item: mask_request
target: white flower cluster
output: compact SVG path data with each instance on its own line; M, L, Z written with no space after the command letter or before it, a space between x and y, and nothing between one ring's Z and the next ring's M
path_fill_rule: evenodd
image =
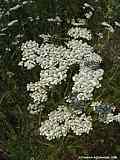
M89 69L91 68L85 67L84 68L80 68L79 73L80 74L75 74L75 76L73 78L74 84L72 89L72 93L78 93L77 99L78 98L80 100L88 100L93 96L92 93L95 87L98 88L101 86L99 82L99 80L101 80L103 75L103 71L102 69L94 70Z
M33 99L34 101L34 103L38 103L47 101L47 95L46 86L45 88L44 83L43 85L41 81L39 81L34 83L30 82L30 84L27 84L27 91L30 91L31 92L30 95Z
M90 57L93 53L93 47L92 47L86 43L82 43L84 42L82 40L78 40L72 39L72 40L67 42L66 44L68 48L70 48L69 52L66 54L68 55L66 55L70 62L71 59L71 61L75 60L76 61L72 63L82 63L84 58L85 58L86 54L88 57L90 53Z
M52 67L52 68L44 70L41 71L40 76L40 81L34 83L30 82L30 84L27 84L27 91L30 91L31 92L30 95L33 99L34 103L38 103L39 104L47 101L47 92L48 88L52 88L53 86L58 84L58 83L60 84L62 80L64 80L67 76L66 72L68 71L66 70L65 69L61 67L61 68Z
M74 39L83 38L89 40L91 40L92 36L91 37L91 32L86 28L77 27L73 27L68 31L68 35L74 38Z
M73 77L74 85L72 89L72 93L78 94L78 99L81 100L90 99L92 96L92 92L96 86L96 88L100 88L99 80L102 80L103 70L101 69L94 70L90 67L92 66L91 62L93 62L97 64L101 63L102 60L100 56L94 52L94 48L89 45L81 40L76 40L77 37L87 38L89 41L91 38L91 33L86 28L74 27L76 28L72 28L68 31L68 35L73 37L73 39L68 41L66 44L67 47L60 45L62 46L57 46L57 45L46 42L48 40L49 36L41 35L42 38L46 40L39 47L39 44L34 41L28 41L22 45L21 49L22 51L22 61L18 65L22 65L28 69L30 69L34 68L37 64L40 65L40 66L42 70L40 74L40 80L37 82L28 84L27 86L27 90L30 91L30 95L33 99L34 104L33 103L29 109L35 107L36 109L36 103L39 107L41 105L39 104L46 102L48 98L47 95L47 89L51 89L54 85L60 84L63 80L66 80L67 74L67 72L70 66L77 63L80 67L79 74L77 74ZM85 65L89 64L89 66ZM80 24L80 22L77 23Z
M48 34L46 35L44 34L40 34L39 37L43 38L44 42L50 41L48 40L52 37Z
M51 140L56 138L60 138L62 136L66 136L69 131L72 130L75 134L80 136L81 134L86 133L88 134L89 132L92 128L92 122L91 116L86 117L85 113L84 115L83 113L82 116L80 111L72 111L70 112L64 105L62 106L58 106L57 110L52 111L49 115L48 114L49 119L43 122L42 123L40 129L40 135L42 135L46 136L48 140Z
M36 59L36 63L40 65L42 69L47 69L53 67L55 67L58 63L59 65L59 62L63 59L61 59L64 55L66 50L67 49L62 46L55 46L54 44L44 43L46 44L42 44L39 49L38 53L37 53L38 55Z
M22 54L22 61L19 62L21 63L17 64L21 66L27 67L28 70L33 68L34 66L35 68L37 55L36 53L38 52L39 48L39 44L34 41L30 41L32 40L28 41L25 43L23 43L21 47L21 51L23 51Z
M87 64L91 64L89 63L93 62L97 64L101 63L102 59L101 58L98 54L94 53L94 51L93 47L92 47L86 43L82 43L84 42L81 40L76 40L72 39L74 40L68 41L68 43L66 43L67 46L70 50L69 49L67 53L66 51L66 57L64 53L65 60L69 65L76 64L76 63L80 65L80 67L84 68L86 65ZM90 68L90 65L89 66Z
M44 105L40 104L39 105L39 101L38 103L32 103L34 104L30 103L29 102L28 108L27 108L30 114L34 114L32 115L40 113L45 107Z
M106 118L104 122L105 123L109 124L111 122L115 121L120 123L120 113L119 113L116 115L115 115L112 113L108 113Z
M62 66L58 68L54 67L50 68L51 69L42 70L40 74L40 82L41 82L45 83L43 84L49 87L50 88L55 85L60 84L62 80L65 80L67 76L66 71L67 73L67 69L63 66Z

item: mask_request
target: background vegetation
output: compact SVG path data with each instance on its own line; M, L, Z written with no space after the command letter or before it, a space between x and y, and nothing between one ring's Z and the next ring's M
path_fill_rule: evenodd
M0 0L0 7L3 13L3 14L0 18L0 160L8 159L13 160L77 160L80 155L113 156L120 156L120 125L116 122L106 125L101 123L95 122L93 131L91 131L89 135L83 135L80 137L69 135L66 138L50 142L40 137L37 131L40 115L36 116L32 116L28 113L27 108L30 98L26 90L26 84L31 81L37 81L39 78L39 68L38 66L30 71L27 70L18 66L21 57L20 52L20 47L23 42L31 39L41 43L39 36L42 33L49 33L62 38L69 26L65 23L67 19L76 17L83 16L84 11L82 7L85 2L90 3L95 9L94 13L90 21L88 19L89 27L93 31L94 38L92 44L93 44L97 52L102 56L103 60L102 66L105 71L104 78L102 82L102 86L99 90L95 90L94 98L112 104L116 105L116 114L120 109L120 27L115 26L114 21L120 22L120 0L103 0L96 2L92 0L59 0L61 1L53 0L41 0L27 1L28 3L24 5L23 0ZM115 31L112 35L109 31L105 31L99 24L104 21L108 22L114 27ZM63 21L62 24L58 25L47 22L47 18L54 17L58 14ZM16 10L9 11L11 10L9 9L18 4L22 6ZM100 39L95 33L103 32L104 38ZM13 20L18 20L18 22L11 26L7 24Z

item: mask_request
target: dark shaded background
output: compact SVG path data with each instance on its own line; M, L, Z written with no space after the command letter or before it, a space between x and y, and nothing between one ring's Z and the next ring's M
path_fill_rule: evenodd
M59 0L61 1L53 0L35 0L32 2L27 0L28 4L23 4L23 0L20 1L16 0L0 0L0 7L3 12L2 18L0 16L0 160L8 159L15 160L30 160L31 156L36 160L73 160L77 160L80 155L113 156L115 155L120 156L120 126L116 121L107 125L97 122L94 123L94 130L88 135L83 135L79 137L73 135L69 135L64 139L57 140L49 143L45 138L39 136L37 131L40 115L34 116L28 114L27 108L28 104L31 100L26 90L26 84L32 81L37 81L39 78L39 65L30 71L28 71L24 68L18 66L21 56L20 48L21 44L27 40L34 40L41 43L41 39L39 38L39 34L44 33L49 33L53 35L57 35L58 39L63 37L70 26L66 23L67 19L80 17L84 18L84 12L90 9L83 10L82 5L86 2L91 4L95 9L94 13L90 20L88 20L88 27L93 31L93 40L91 43L95 48L98 53L103 57L103 67L105 71L104 78L102 82L102 87L94 92L94 98L98 97L98 99L108 103L113 103L119 112L120 104L120 31L119 27L115 26L114 21L120 22L119 16L120 14L120 0L104 0L96 2L92 0ZM100 24L103 20L109 22L114 28L116 31L112 34L102 28ZM47 18L58 16L64 21L59 25L47 21ZM10 8L18 4L22 6L16 10L10 11ZM8 23L17 18L18 22L9 27ZM100 32L104 34L104 38L100 40L96 33ZM20 37L15 37L20 33Z

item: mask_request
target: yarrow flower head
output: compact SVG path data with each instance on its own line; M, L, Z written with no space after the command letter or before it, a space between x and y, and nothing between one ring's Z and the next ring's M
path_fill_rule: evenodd
M90 31L82 26L87 22L82 20L77 20L78 24L74 21L72 25L73 27L68 30L67 36L68 38L64 44L65 45L59 45L53 43L48 39L52 37L48 35L42 35L39 37L43 38L43 42L40 46L37 42L31 40L26 42L22 44L21 49L22 53L22 57L21 62L18 64L25 67L29 70L32 69L37 65L39 65L41 69L40 72L40 79L36 82L30 82L27 86L27 91L30 92L29 94L33 100L33 102L29 104L28 109L30 113L35 114L42 111L47 104L48 96L48 92L52 90L56 85L59 85L66 81L68 77L69 71L71 67L77 64L79 68L77 73L73 75L72 80L73 84L72 86L72 90L69 96L69 102L75 105L81 105L81 108L77 110L75 108L71 111L64 105L58 106L57 110L52 111L48 115L48 119L41 123L40 131L40 135L45 135L49 141L53 139L59 138L68 134L70 130L77 135L81 136L84 132L88 134L92 127L92 120L91 116L87 116L83 113L84 109L84 103L80 102L90 101L92 99L93 93L94 88L98 88L101 86L99 81L103 79L102 78L104 71L100 68L99 64L101 63L102 59L99 55L94 52L94 48L86 43L81 39L85 39L88 41L92 39L92 35ZM75 95L75 98L72 97Z
M105 119L102 120L101 118L101 121L107 124L111 123L111 122L115 121L120 123L120 113L119 113L116 115L115 115L112 113L108 113L105 118Z
M95 71L90 69L91 68L85 67L81 69L80 68L79 74L75 74L75 76L73 78L74 84L72 88L72 93L78 93L78 96L77 96L79 100L88 100L92 97L92 93L95 87L98 88L101 86L99 82L99 79L100 81L102 79L103 71L104 70L100 69Z
M27 67L28 70L34 68L36 64L36 57L37 57L36 53L37 53L39 48L39 44L34 41L29 40L31 41L26 41L26 43L23 43L21 47L21 51L23 51L22 54L22 60L18 65L22 66Z
M68 31L68 35L72 37L74 37L74 39L83 38L88 39L86 40L91 40L92 36L91 38L91 33L88 29L87 31L87 28L73 27Z
M45 135L48 140L51 140L56 138L60 138L62 136L66 136L71 129L75 134L80 136L81 135L84 133L87 133L87 135L92 128L92 122L91 116L86 117L85 113L84 115L83 113L82 116L80 111L74 111L70 112L65 106L58 106L57 110L52 111L49 115L48 114L49 119L45 121L41 124L40 131L40 135Z

